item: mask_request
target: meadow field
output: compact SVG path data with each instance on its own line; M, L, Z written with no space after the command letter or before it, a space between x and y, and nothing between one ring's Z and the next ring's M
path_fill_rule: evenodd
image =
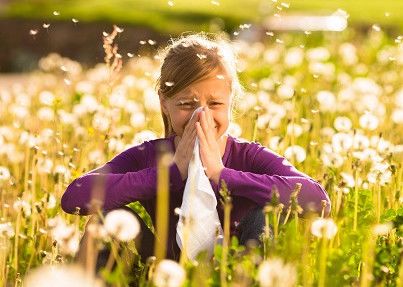
M358 34L350 28L341 33L271 33L261 42L233 41L233 47L238 55L238 71L245 90L243 97L239 99L229 131L234 136L257 142L286 157L299 169L320 182L328 193L332 203L330 218L317 213L300 218L301 209L295 195L288 206L280 205L274 196L265 208L266 224L273 226L274 238L264 237L262 249L253 245L241 246L236 239L224 234L223 243L216 246L213 260L201 258L197 263L184 258L178 263L164 259L163 254L149 259L137 269L134 276L128 276L128 261L139 261L132 238L136 236L128 223L106 218L99 224L93 224L92 244L87 251L91 254L106 245L111 246L116 258L117 267L113 269L111 260L98 278L93 277L95 263L87 260L83 266L76 263L79 241L89 217L66 214L60 208L60 198L70 182L84 173L101 165L123 150L148 140L163 137L163 126L155 83L161 58L152 52L135 55L109 51L104 63L85 69L80 63L53 53L39 61L37 70L31 73L25 83L0 88L0 286L126 286L132 281L141 286L403 286L402 245L403 221L402 168L403 150L403 36L387 34L376 25L366 33ZM222 203L228 213L231 207L230 191L223 191ZM133 203L130 207L136 210L151 228L151 222L139 204ZM113 40L110 28L103 37ZM164 229L155 221L156 232ZM166 186L159 184L159 191L166 191ZM145 46L153 46L152 39Z

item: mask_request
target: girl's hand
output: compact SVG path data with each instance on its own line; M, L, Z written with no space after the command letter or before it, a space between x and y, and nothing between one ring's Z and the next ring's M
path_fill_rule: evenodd
M197 136L199 140L200 146L200 155L202 163L205 168L205 172L208 178L212 180L217 184L222 170L224 167L221 156L220 147L215 137L215 133L214 122L212 117L211 112L208 107L205 107L203 111L200 114L200 121L196 123Z
M189 163L193 155L193 151L196 138L196 133L195 124L199 119L199 114L195 114L191 120L187 124L184 130L182 137L176 136L174 140L175 142L176 149L173 161L175 162L181 174L182 180L186 179L188 175L188 169Z

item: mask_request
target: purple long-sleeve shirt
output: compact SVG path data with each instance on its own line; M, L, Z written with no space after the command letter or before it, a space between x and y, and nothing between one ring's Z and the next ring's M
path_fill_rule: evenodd
M305 211L314 209L319 213L322 209L322 199L327 202L325 216L330 212L330 201L326 192L319 183L305 174L298 171L284 158L258 143L239 139L228 135L227 142L222 160L225 167L221 172L219 182L224 179L232 197L231 228L231 235L236 234L238 224L242 217L250 210L258 206L262 207L270 200L273 186L277 187L280 197L280 202L289 207L290 196L296 184L301 183L302 187L298 197L299 204ZM157 149L159 144L165 144L175 153L174 136L152 140L130 148L117 155L103 166L89 172L74 180L67 188L61 199L61 205L63 210L68 213L74 213L79 206L81 216L91 213L88 207L91 199L92 189L101 178L104 190L104 201L103 210L110 210L118 208L135 201L139 201L145 208L155 223L155 215L157 176ZM182 179L177 165L173 162L169 168L170 195L169 210L169 216L168 257L173 258L172 252L179 253L175 242L176 226L178 218L174 213L174 209L181 206L183 193L186 181ZM220 186L209 180L219 202L219 192ZM222 225L223 223L223 207L218 203L217 210Z

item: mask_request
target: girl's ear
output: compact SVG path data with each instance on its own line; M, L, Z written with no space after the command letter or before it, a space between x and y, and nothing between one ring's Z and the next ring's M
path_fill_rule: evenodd
M166 96L165 98L159 89L158 92L158 93L161 106L161 109L164 114L168 114L167 103Z

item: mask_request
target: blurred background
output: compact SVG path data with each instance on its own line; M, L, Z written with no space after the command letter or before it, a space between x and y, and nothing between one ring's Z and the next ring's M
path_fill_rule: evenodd
M71 0L0 0L0 73L17 73L30 71L36 68L39 58L53 52L80 62L85 67L103 61L102 35L103 31L111 31L114 23L126 31L118 36L117 41L121 55L136 55L145 51L155 50L161 45L165 45L170 38L189 31L205 31L210 32L225 31L233 38L242 38L251 41L260 41L265 38L275 42L274 32L301 33L310 34L314 42L316 37L320 37L321 33L316 31L332 31L336 33L353 28L358 37L376 29L387 31L394 37L401 35L403 24L403 0L290 0L285 1L275 0L203 0L197 1L175 0L89 0L83 1ZM335 15L340 18L328 18Z

